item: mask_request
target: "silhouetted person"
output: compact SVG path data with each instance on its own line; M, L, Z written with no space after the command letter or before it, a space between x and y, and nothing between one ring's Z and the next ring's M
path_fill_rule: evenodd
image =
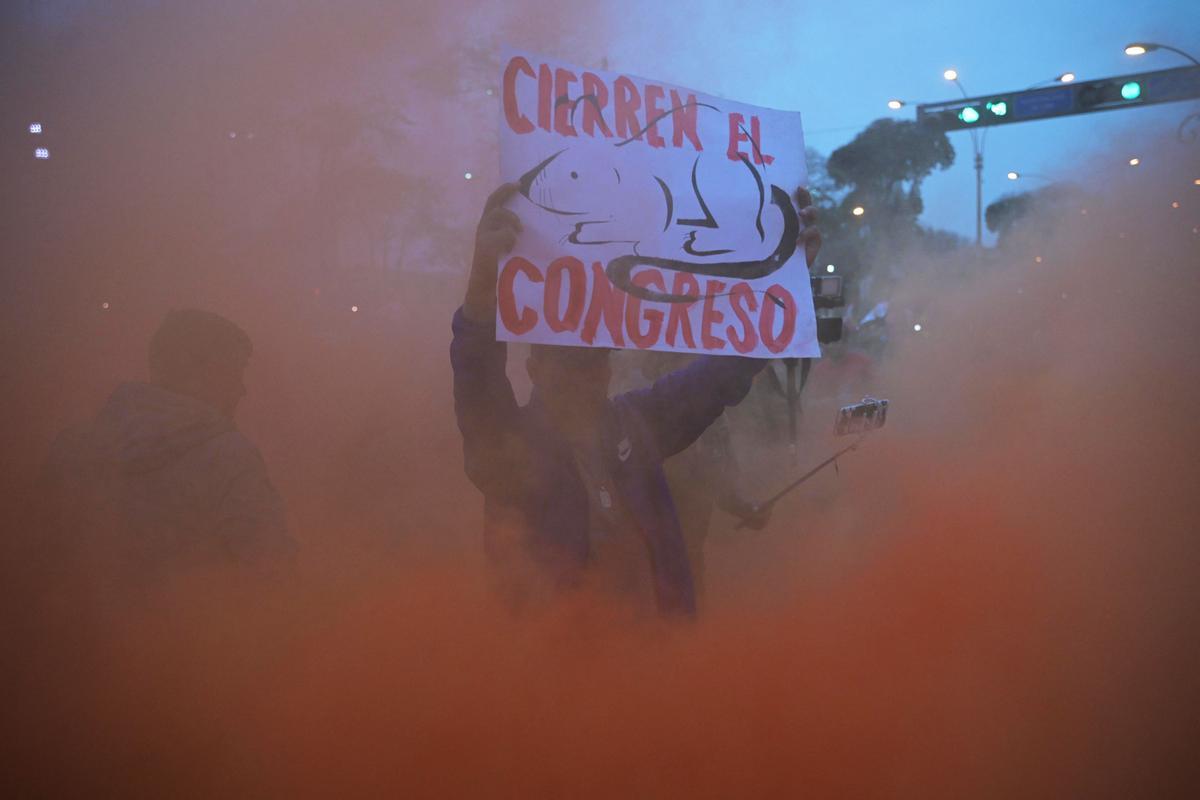
M727 415L721 413L689 447L665 461L664 470L688 553L698 605L702 606L706 591L706 567L705 548L711 528L714 511L718 509L737 518L752 530L761 530L769 522L771 507L761 508L742 495L740 469L733 446ZM683 354L660 352L643 353L642 373L645 377L654 380L693 361L696 357Z
M214 313L187 309L169 312L149 343L149 383L121 383L92 421L61 433L53 447L44 476L58 548L65 548L89 570L100 569L120 582L152 580L168 567L239 565L269 569L290 561L295 549L286 529L283 503L270 481L258 449L234 426L233 413L246 392L243 377L252 349L250 339L238 325Z
M534 345L526 365L534 390L529 404L519 408L506 374L507 345L495 339L495 293L498 259L513 248L521 224L515 213L503 207L519 188L511 183L498 189L488 200L477 231L474 260L464 304L454 317L451 351L456 413L463 439L467 475L485 496L485 543L493 560L526 587L538 581L538 576L517 574L527 560L557 588L591 580L629 595L650 597L660 613L689 615L695 612L694 586L687 551L662 466L664 460L689 446L727 407L742 400L765 360L708 356L644 389L609 398L609 350ZM814 214L805 192L801 217L810 223ZM807 226L803 235L816 246L816 230Z

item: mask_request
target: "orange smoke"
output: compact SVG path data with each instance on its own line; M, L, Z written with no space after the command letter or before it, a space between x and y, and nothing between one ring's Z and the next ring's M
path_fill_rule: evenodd
M173 146L236 80L150 76L119 62L152 109L178 84L194 88L191 116L134 116L158 137L142 173L111 131L83 183L56 181L18 221L32 225L13 262L38 266L5 278L6 426L5 519L17 522L46 442L57 428L92 411L115 381L140 375L145 339L170 305L206 306L237 319L256 341L242 428L261 445L304 553L292 580L259 585L232 574L189 573L147 595L79 605L32 529L13 524L3 550L7 759L2 774L15 796L565 796L578 797L947 796L1187 796L1200 787L1192 762L1200 700L1198 447L1200 212L1193 149L1165 140L1134 176L1093 182L1086 215L1065 208L1051 240L1018 241L1009 250L912 266L893 304L922 308L923 332L892 331L897 343L877 383L892 403L889 427L780 505L766 533L712 537L707 615L680 627L643 622L611 599L585 594L515 617L491 594L480 548L481 499L464 477L451 407L447 345L483 179L430 191L430 174L413 174L406 190L445 215L415 217L440 255L388 265L381 279L319 265L300 214L261 230L250 190L207 181L209 154L172 167ZM256 110L293 61L273 52L247 62L240 111ZM41 211L69 205L69 236L55 236ZM428 93L447 92L470 74L425 79ZM330 33L301 29L296 50L307 53ZM781 480L776 472L751 493L766 496ZM829 452L819 441L802 458L810 464ZM359 73L329 56L330 74ZM234 236L226 212L251 233Z

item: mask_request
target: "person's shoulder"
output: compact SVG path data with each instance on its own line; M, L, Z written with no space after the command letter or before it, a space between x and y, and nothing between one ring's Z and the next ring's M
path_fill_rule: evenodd
M264 460L257 445L237 428L232 428L209 439L198 448L196 455L206 460L226 466L239 466L245 468L265 468Z

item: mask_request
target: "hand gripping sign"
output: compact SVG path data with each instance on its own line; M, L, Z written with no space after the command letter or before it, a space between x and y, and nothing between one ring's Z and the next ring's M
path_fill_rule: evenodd
M553 344L741 355L766 358L819 356L808 271L795 240L801 225L790 194L807 180L800 115L746 105L627 75L582 69L519 51L506 51L501 77L501 177L521 187L512 207L522 219L523 230L512 253L501 261L497 286L498 339Z

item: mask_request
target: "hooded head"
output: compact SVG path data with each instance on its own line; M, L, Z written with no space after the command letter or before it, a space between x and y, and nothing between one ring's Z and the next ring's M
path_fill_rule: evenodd
M249 337L237 324L215 313L192 309L182 309L169 312L151 339L148 358L151 381L158 386L203 402L227 416L232 417L240 400L246 393L244 373L253 348Z
M591 348L533 345L526 363L527 370L537 396L560 431L569 437L579 437L594 429L607 402L611 377L610 350L603 348Z

